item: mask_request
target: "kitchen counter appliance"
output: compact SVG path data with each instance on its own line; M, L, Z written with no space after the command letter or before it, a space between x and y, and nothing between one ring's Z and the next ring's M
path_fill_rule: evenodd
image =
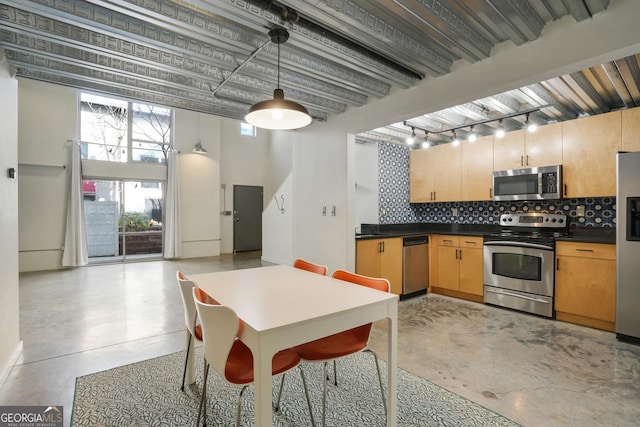
M558 199L562 199L562 166L559 165L541 167L517 169L500 171L493 171L493 201L536 200Z
M640 152L617 154L617 208L616 245L616 316L615 327L616 337L621 340L640 344L640 275Z
M548 317L554 317L555 238L568 235L567 215L533 212L535 213L516 213L504 214L500 216L501 232L484 236L484 302Z
M428 236L421 236L419 237L408 237L403 239L403 282L402 297L412 296L417 294L426 292L429 285L429 255Z

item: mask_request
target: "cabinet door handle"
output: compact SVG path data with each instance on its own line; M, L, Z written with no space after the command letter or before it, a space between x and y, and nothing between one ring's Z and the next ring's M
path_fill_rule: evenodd
M436 194L435 190L433 193L434 195L434 200L433 198L434 201L437 200Z
M556 258L556 271L559 271L559 258Z
M477 243L473 241L466 241L463 243L475 245Z
M527 167L529 164L528 160L529 156L527 154L526 157L526 163Z
M378 252L381 253L383 252L382 246L382 242L379 242L378 245Z
M462 260L462 249L460 249L459 252L459 260Z
M567 184L564 184L564 196L568 195L567 194Z
M385 252L385 242L383 242L385 241L381 242L382 246L382 251L380 252Z
M521 166L524 166L524 156L521 155Z
M489 191L489 198L492 199L492 188L490 188Z
M591 249L586 249L576 248L576 251L581 252L595 252Z

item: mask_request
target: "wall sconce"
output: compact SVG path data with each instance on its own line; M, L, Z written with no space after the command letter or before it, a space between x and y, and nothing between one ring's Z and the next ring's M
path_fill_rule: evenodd
M201 141L198 141L195 145L194 149L192 151L195 153L201 154L205 154L209 152L202 146Z

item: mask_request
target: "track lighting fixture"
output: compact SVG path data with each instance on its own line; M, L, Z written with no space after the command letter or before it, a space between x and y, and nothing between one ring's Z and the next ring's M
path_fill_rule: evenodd
M468 137L468 141L473 142L475 142L477 139L477 135L474 130L474 125L473 125L471 126L470 127L470 132Z
M536 131L537 129L537 125L534 123L530 121L529 117L530 113L527 113L526 115L525 126L528 131L532 133Z
M453 130L452 133L452 142L453 146L458 146L460 142L459 138L457 137L456 130Z
M498 123L498 127L496 131L495 136L498 138L502 138L505 136L505 132L504 128L502 124L502 119L500 119Z
M421 147L424 148L428 148L430 146L429 137L429 132L426 132L424 141L422 142Z
M449 138L454 145L459 145L460 140L457 135L457 131L464 128L469 128L469 132L467 138L468 142L475 142L479 136L484 134L482 132L478 133L475 129L476 126L493 122L499 122L495 130L495 137L500 138L504 137L506 131L502 120L519 116L526 115L525 124L529 132L534 132L538 126L529 119L530 113L538 111L549 106L542 106L493 118L478 121L471 123L466 123L462 125L435 131L425 129L411 124L406 121L403 122L403 125L411 128L412 132L412 136L406 139L409 146L415 142L415 130L417 129L425 132L427 139L422 143L422 147L426 149L425 144L429 144L428 138L429 134L443 135L447 138L446 133L451 132L453 135ZM411 143L408 142L410 138L413 138Z
M411 136L406 139L406 144L409 146L413 145L415 141L416 134L415 133L415 129L416 128L412 127L412 132Z

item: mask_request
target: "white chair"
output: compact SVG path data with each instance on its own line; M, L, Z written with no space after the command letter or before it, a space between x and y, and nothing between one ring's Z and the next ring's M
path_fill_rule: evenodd
M191 347L192 339L198 342L202 342L202 334L201 327L197 321L198 318L195 304L193 298L192 289L197 286L193 281L189 280L179 271L176 272L176 277L180 293L182 299L185 319L185 324L188 331L189 332L187 344L187 353L186 355L181 390L184 391L187 369L187 364Z
M206 425L206 388L209 369L211 367L225 380L230 383L242 386L238 398L236 418L236 426L240 424L241 406L241 400L244 392L248 385L254 382L253 357L251 350L236 336L241 334L243 324L233 309L219 304L202 290L196 287L192 291L198 315L201 320L204 348L205 367L202 393L196 426L200 424L201 416L204 410L204 425ZM272 375L282 374L296 367L300 368L301 374L312 426L315 425L304 372L300 366L300 358L294 350L286 349L276 353L272 360ZM279 393L278 402L282 392L282 388Z

